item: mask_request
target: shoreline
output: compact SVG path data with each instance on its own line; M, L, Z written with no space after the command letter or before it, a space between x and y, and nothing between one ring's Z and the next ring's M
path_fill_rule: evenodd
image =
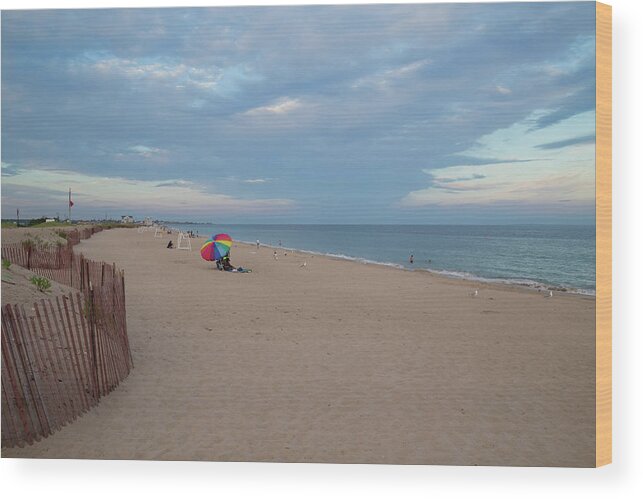
M343 261L353 262L365 265L371 265L409 272L427 273L436 278L443 278L450 282L474 283L483 286L491 286L508 287L512 289L529 291L538 293L552 291L566 295L577 295L595 299L595 290L588 290L580 288L567 288L557 285L544 283L526 278L522 284L518 279L504 278L487 278L466 272L428 269L430 268L408 268L403 265L390 262L381 262L359 257L355 257L339 254L325 253L309 250L260 243L260 246L276 250L284 250L294 254L309 255ZM246 246L250 248L256 247L255 243L239 240L232 243ZM192 238L200 240L202 245L206 238L201 236Z
M459 281L464 281L479 284L509 286L519 289L527 289L539 293L551 291L555 293L569 294L586 296L595 298L596 290L589 287L579 287L568 284L562 284L544 281L529 277L487 277L465 270L456 270L438 269L427 267L421 267L422 263L416 262L418 266L410 267L404 263L377 260L370 258L358 256L351 256L346 254L304 249L291 246L282 246L262 242L261 246L280 251L287 251L352 261L363 264L376 265L414 272L426 272L436 276L440 276ZM242 239L233 241L237 243L244 244L254 247L256 242ZM174 231L179 232L183 230L175 226L167 226ZM194 223L195 227L204 224ZM205 240L204 236L199 237Z
M410 268L402 264L377 261L361 257L357 257L341 254L327 253L311 250L261 243L261 247L265 247L274 250L313 256L358 263L365 265L372 265L410 272L426 273L436 278L443 278L450 282L459 282L473 284L482 287L497 286L537 293L552 291L558 294L580 296L596 299L596 290L567 287L555 284L551 284L527 278L523 279L511 278L489 278L480 276L464 271L439 270L427 268ZM6 228L2 230L4 236L9 235L9 241L2 237L3 242L11 243L25 238L29 230L38 234L42 234L51 241L60 240L55 233L62 228L58 227L48 228L36 228L23 227L19 228ZM250 248L256 247L252 241L234 240L234 244L245 245ZM199 247L208 237L200 236L191 238L194 241L198 241ZM178 234L181 230L176 227L164 226L170 229ZM12 234L16 234L22 233L20 238L11 237ZM67 230L79 227L71 227ZM199 248L193 248L194 252ZM166 233L164 237L170 235Z

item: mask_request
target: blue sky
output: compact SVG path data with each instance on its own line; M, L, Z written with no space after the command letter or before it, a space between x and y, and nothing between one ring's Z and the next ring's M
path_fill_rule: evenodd
M176 220L271 223L594 223L595 53L594 2L559 3L457 4L18 11L2 12L2 217L13 217L17 207L25 218L66 213L68 188L73 188L74 217L90 218L128 214Z

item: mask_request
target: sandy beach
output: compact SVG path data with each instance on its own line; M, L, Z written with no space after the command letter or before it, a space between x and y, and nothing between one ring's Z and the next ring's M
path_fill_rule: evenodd
M273 255L273 248L234 244L231 262L254 270L247 274L220 272L199 257L200 239L192 240L192 252L165 248L170 236L155 239L152 232L139 233L134 229L115 229L99 233L75 247L88 258L112 262L125 269L128 328L135 366L128 378L90 412L47 439L23 449L3 449L2 457L426 464L545 466L595 466L594 422L595 298L563 293L548 299L532 290L454 280L435 275L300 253ZM469 296L477 287L478 297Z

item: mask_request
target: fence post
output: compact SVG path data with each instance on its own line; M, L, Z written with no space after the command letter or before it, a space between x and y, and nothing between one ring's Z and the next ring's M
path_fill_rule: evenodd
M81 254L79 258L80 272L80 288L81 292L85 291L86 287L86 282L89 278L87 274L88 273L88 269L84 258L82 254Z
M116 308L116 266L115 261L112 265L112 308L115 312Z
M70 242L68 244L68 249L70 264L70 275L69 286L73 288L73 263L74 259L73 248Z
M96 326L94 304L94 294L93 287L90 281L89 286L89 291L87 295L88 299L88 319L91 342L93 367L93 378L95 389L95 398L98 402L101 396L101 393L99 385L98 366L98 357L96 335L97 328Z

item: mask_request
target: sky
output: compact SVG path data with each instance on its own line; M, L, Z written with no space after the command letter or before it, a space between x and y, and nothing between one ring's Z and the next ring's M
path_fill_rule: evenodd
M74 204L72 218L154 217L162 220L246 223L595 223L595 4L591 2L116 9L2 11L2 218L14 218L18 207L23 218L66 215L70 187Z

